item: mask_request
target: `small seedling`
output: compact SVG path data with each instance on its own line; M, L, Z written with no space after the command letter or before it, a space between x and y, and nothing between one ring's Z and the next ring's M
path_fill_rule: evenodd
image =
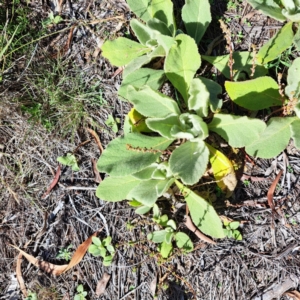
M74 155L70 153L69 153L65 156L59 157L58 156L57 161L64 165L72 167L73 172L74 171L78 171L80 170L78 166L77 161Z
M134 229L135 227L134 223L133 225L130 221L126 223L126 229L130 231Z
M74 300L85 300L87 295L87 293L88 292L84 291L84 288L82 284L78 285L77 289L76 289L78 293L75 295Z
M72 256L72 254L70 250L71 248L72 250L73 246L72 244L70 245L66 248L59 250L59 252L57 256L55 257L58 259L62 259L67 261L71 261L70 260Z
M242 234L237 229L239 228L240 222L236 221L231 222L227 221L224 221L224 224L226 228L224 230L225 235L229 238L234 238L236 240L242 240Z
M157 205L158 204L154 204L153 209L153 221L165 228L163 230L155 231L147 235L147 238L155 243L159 243L158 249L161 254L163 258L167 258L171 253L173 249L172 241L175 239L177 247L184 250L185 252L189 252L193 250L193 244L189 237L185 233L181 232L175 232L177 227L175 221L171 219L169 219L167 215L161 215L160 211Z
M99 238L95 237L92 237L93 244L89 247L88 251L93 255L97 257L97 256L101 256L103 259L103 265L106 266L110 266L112 262L114 254L115 254L115 250L111 243L112 238L109 236L101 241Z
M24 299L27 300L38 300L37 295L35 292L28 291L28 296Z
M250 181L249 180L245 180L244 179L243 184L248 187L249 185L250 187Z
M293 173L294 172L293 168L289 165L288 164L287 169L289 173Z
M54 25L58 24L63 21L62 17L58 15L54 17L54 16L53 12L50 12L47 19L45 19L42 23L42 24L44 28L50 25Z
M296 226L297 225L297 221L295 219L291 219L290 221L292 225Z

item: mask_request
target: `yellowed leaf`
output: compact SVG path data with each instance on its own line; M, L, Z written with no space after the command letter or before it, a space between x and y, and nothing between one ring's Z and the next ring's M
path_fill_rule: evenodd
M128 114L128 116L132 124L133 131L136 132L151 132L151 131L147 126L145 122L146 118L133 108L132 108Z
M209 161L210 159L211 166L213 170L214 176L217 184L223 191L231 193L235 188L237 184L236 174L235 173L234 168L231 162L223 153L206 143L206 145L208 148L210 152Z

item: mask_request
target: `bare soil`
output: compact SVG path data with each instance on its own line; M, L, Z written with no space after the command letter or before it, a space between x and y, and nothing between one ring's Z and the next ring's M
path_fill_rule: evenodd
M187 255L182 255L177 251L167 260L161 259L154 245L146 241L154 226L147 217L135 214L134 209L125 202L115 203L105 202L95 196L96 183L92 161L99 158L100 152L95 141L86 128L91 128L96 131L104 148L113 138L122 134L122 121L131 107L117 98L117 92L122 80L122 74L114 76L116 69L101 56L101 46L108 36L112 39L130 32L129 21L132 17L125 0L101 0L88 1L75 1L29 2L30 18L45 19L50 11L58 11L65 21L52 27L51 32L62 31L34 44L32 52L20 58L4 76L0 89L0 251L0 299L25 299L16 280L17 251L9 245L14 245L40 259L56 264L65 264L66 261L56 258L58 251L72 245L72 252L94 232L101 229L100 238L110 235L117 248L117 254L111 267L104 267L100 259L87 253L81 263L65 274L57 277L48 275L23 259L21 271L27 290L35 291L39 299L73 299L78 285L82 283L88 294L87 299L153 299L154 294L160 299L276 299L299 299L300 257L299 251L300 219L300 154L291 143L283 154L272 160L246 160L245 173L251 177L242 177L234 194L228 199L224 197L215 205L221 215L241 222L242 241L224 239L211 246L200 240L192 233L187 231L194 242L195 250ZM81 124L73 134L61 135L58 129L49 132L40 124L27 121L30 116L21 110L22 97L26 98L25 87L30 88L30 81L42 68L46 68L48 59L53 60L60 59L70 66L65 73L71 75L75 66L83 71L82 80L88 83L93 79L100 82L101 94L105 102L101 107L85 104L89 119ZM254 44L259 47L284 25L262 15L244 2L228 9L226 2L214 0L212 6L212 13L215 20L209 28L199 48L201 54L211 50L211 55L225 54L225 44L216 18L220 16L228 17L235 50L247 50ZM74 151L80 166L80 172L74 172L68 167L63 167L59 182L47 197L43 197L55 174L58 164L56 158ZM273 213L267 202L267 193L280 168L285 170L274 196L277 214ZM111 276L104 293L100 297L96 297L96 287L105 272ZM118 133L114 133L105 123L109 114L121 120ZM176 213L179 226L184 229L181 213L185 207L180 207ZM175 13L179 15L183 2L174 0ZM225 79L212 68L221 84ZM208 72L210 67L204 65L201 72ZM134 226L130 230L127 225L128 221ZM214 44L210 43L217 37L221 37ZM59 118L64 121L63 113Z

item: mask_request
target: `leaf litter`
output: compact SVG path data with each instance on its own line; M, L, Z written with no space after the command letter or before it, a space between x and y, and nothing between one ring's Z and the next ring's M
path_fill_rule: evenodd
M11 279L8 273L13 273L17 262L15 253L8 244L25 245L43 225L44 211L52 211L60 200L65 204L52 220L48 220L46 230L38 242L36 251L28 247L25 252L35 264L39 264L42 258L42 265L49 271L55 270L55 255L58 250L71 242L78 245L104 224L104 219L114 241L122 245L118 250L121 254L112 269L112 273L107 285L103 284L101 289L103 299L120 299L129 292L132 286L141 287L135 291L140 299L152 299L153 287L149 290L146 285L141 284L156 276L157 257L155 248L137 243L133 246L127 242L146 239L143 231L149 232L154 229L141 217L134 215L132 209L124 209L124 204L105 203L95 197L94 192L89 190L71 190L63 189L59 186L52 190L46 199L42 199L44 189L54 177L49 172L49 166L54 169L57 165L56 158L72 150L89 138L89 132L83 128L79 129L74 141L70 138L63 139L49 133L37 124L32 131L32 124L28 124L26 118L18 113L17 106L10 101L4 100L1 110L0 143L5 145L0 163L0 172L11 192L1 183L2 192L0 204L1 235L0 240L2 246L0 263L1 281L7 288ZM167 289L157 289L160 299L191 299L192 289L200 300L212 294L218 299L249 299L259 291L269 287L269 283L279 282L277 288L285 284L286 273L299 276L298 254L283 256L281 260L276 262L268 257L255 256L249 249L262 253L278 252L299 237L300 210L299 193L300 156L291 145L286 149L295 179L292 178L290 192L284 184L272 197L273 205L282 207L291 227L287 228L284 224L277 224L274 233L278 248L275 250L271 241L272 232L270 225L272 211L267 207L252 206L228 207L224 213L227 217L243 221L243 242L237 243L231 240L223 240L214 245L201 246L197 237L189 232L196 246L194 251L186 256L176 255L162 265L160 278L164 278L163 283L167 285ZM68 44L68 52L61 52L66 59L71 57L81 68L85 67L85 55L90 49L90 45L107 31L112 33L119 24L119 19L114 20L114 14L129 16L124 1L95 3L87 8L79 1L72 8L62 2L60 9L63 14L73 13L77 9L85 12L92 11L94 19L90 27L82 27L82 31L76 30L72 31L72 43L70 30L61 35L61 49ZM101 107L97 112L90 107L90 115L104 130L95 130L104 148L114 135L105 124L108 115L123 115L131 109L117 99L117 90L120 83L120 75L101 57L97 56L95 65L91 65L89 77L100 76L102 82L103 96L111 106ZM267 20L257 13L251 15L252 26L243 25L245 39L242 43L237 40L237 35L241 28L240 20L233 18L237 13L244 17L252 13L251 8L244 3L232 11L226 11L225 16L231 18L230 29L235 35L233 41L237 47L247 50L252 42L262 44L268 40L281 25ZM69 300L73 297L77 285L83 281L89 289L89 296L93 297L97 284L106 270L98 259L89 257L74 267L79 272L74 272L75 282L71 271L51 280L51 285L56 287L62 295L70 295ZM73 174L69 168L61 169L60 182L66 186L95 187L91 162L91 158L98 159L100 149L93 142L79 149L77 154L82 170L77 174ZM253 181L246 187L242 188L240 182L230 200L233 204L242 204L248 201L267 204L269 200L268 191L270 187L270 181ZM46 280L46 275L35 275L35 266L23 263L20 267L26 289L37 279L42 282ZM255 165L246 170L254 177L265 177L265 170L271 166L271 160L257 160ZM215 15L221 15L225 12L224 4L218 1L213 8ZM132 231L126 230L126 222L134 216L137 220L135 227ZM5 98L13 97L19 90L11 81L11 94L6 91ZM218 35L218 29L212 28L208 30L207 37L213 39ZM103 27L93 28L107 18L112 18ZM41 6L36 9L45 12L49 9ZM58 273L66 269L65 265L58 267ZM77 42L83 39L86 43L86 47ZM176 270L176 266L185 266L182 271ZM175 8L179 9L179 1L175 1ZM274 174L270 174L270 180L274 181ZM276 162L278 168L282 167L280 162ZM74 206L70 202L69 197L72 197ZM15 76L21 75L16 69ZM26 71L30 76L30 67ZM97 213L101 210L102 217ZM79 14L80 19L85 14ZM39 64L38 58L34 63Z

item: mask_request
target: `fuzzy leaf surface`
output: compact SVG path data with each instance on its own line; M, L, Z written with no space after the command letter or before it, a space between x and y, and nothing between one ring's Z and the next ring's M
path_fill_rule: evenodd
M111 64L119 67L127 64L134 59L142 55L151 51L151 49L138 43L122 37L120 37L115 40L111 41L107 41L103 44L102 49L102 55L109 60Z
M294 35L292 28L293 23L289 22L280 29L268 42L262 46L257 54L258 63L265 64L275 59L284 51L291 46L293 41Z
M138 207L135 211L135 213L143 215L144 214L145 214L151 210L151 207L145 206L142 206Z
M118 95L126 99L130 98L129 97L127 89L129 85L131 85L136 88L139 88L145 85L149 86L150 87L155 90L158 90L165 80L164 71L160 70L155 70L147 68L142 68L133 72L126 77L124 79L118 92Z
M272 0L262 0L264 1L258 0L247 0L247 1L254 9L262 11L265 15L269 16L281 22L286 20L287 19L283 16L281 11L282 11L281 7L278 5L276 1Z
M267 126L260 136L260 138L249 145L245 149L248 154L255 157L266 158L266 159L275 157L279 154L285 149L289 142L291 135L290 124L298 118L292 117L285 117L287 118L279 117L273 117L268 121Z
M133 12L141 19L146 22L153 17L152 14L151 1L147 0L127 0L127 4L128 4L132 12Z
M288 98L293 98L295 97L299 102L300 98L300 57L299 57L295 59L292 64L288 70L287 83L287 85L285 89L285 93Z
M183 34L176 35L176 44L171 47L165 61L164 68L167 77L174 86L180 93L183 97L186 103L188 98L188 91L190 83L199 67L200 67L201 61L197 46L195 42L192 38L187 35Z
M213 206L207 201L182 184L178 181L175 181L176 184L185 198L188 206L193 223L205 234L215 238L221 238L225 237L221 220L215 210Z
M116 177L121 177L135 173L145 168L155 162L160 155L160 153L151 152L151 150L165 150L173 141L162 137L152 137L136 133L129 133L122 137L117 138L110 142L102 154L97 163L97 167L100 172L104 172ZM131 146L131 149L127 148Z
M250 144L259 139L260 135L264 130L266 126L264 122L260 120L256 119L252 119L246 116L236 116L228 114L215 114L212 122L208 124L209 130L213 131L220 135L223 139L227 141L230 146L235 147L244 147Z
M202 140L203 140L208 137L208 129L207 125L203 120L202 118L197 115L188 113L184 113L179 116L179 118L180 126L176 125L174 125L171 129L171 134L174 138L181 139L191 139L198 138Z
M146 121L147 126L153 131L157 132L162 136L169 139L174 139L173 135L171 134L171 130L174 125L180 126L179 118L178 115L170 115L170 116L163 118L148 118Z
M202 117L206 117L208 114L208 109L210 102L210 94L206 87L206 85L198 78L193 78L191 82L188 93L189 93L188 104L189 110L194 110L197 114L198 116Z
M185 25L188 35L192 37L198 45L212 19L211 17L210 4L208 0L186 0L184 5L182 9L182 19Z
M96 191L96 196L101 199L107 201L114 202L121 201L127 199L127 196L130 191L140 183L140 180L130 175L129 176L121 177L106 177L99 185Z
M132 86L129 86L127 89L128 100L135 105L135 108L138 112L147 117L154 117L161 118L166 117L172 114L179 114L180 112L179 108L176 102L171 98L150 88L149 86L145 86L138 90Z
M128 197L130 199L134 199L138 201L144 205L150 207L154 204L159 196L156 187L160 180L156 180L150 179L152 180L144 180L142 181L135 187L129 192Z
M300 26L298 26L297 32L295 34L293 40L293 42L299 52L300 50Z
M264 76L266 77L262 77L250 80L239 82L235 82L225 81L225 88L228 94L233 101L240 106L250 110L258 110L271 107L272 106L281 106L282 102L280 94L279 95L278 85L275 80L270 77Z
M173 4L171 0L163 0L165 1L157 0L152 0L151 4L152 6L152 19L155 18L161 21L167 25L172 34L174 33L176 29L175 26L173 12Z
M209 94L209 102L211 111L215 112L221 109L223 102L221 98L219 98L219 95L222 95L222 87L217 83L212 80L206 78L201 76L198 76L196 79L200 80L205 86Z
M208 162L209 152L205 144L202 140L197 140L195 141L188 141L181 145L173 151L171 155L169 160L170 168L174 176L179 176L183 182L188 185L192 185L198 182L204 173L207 167Z
M135 35L141 44L146 45L146 44L149 40L153 39L154 33L154 31L150 28L136 19L132 19L130 22L130 26L135 34Z
M235 72L233 78L235 81L240 80L244 80L250 77L252 72L251 68L253 67L253 58L252 53L247 51L243 52L235 51L233 54L234 63L233 68ZM215 56L207 56L201 55L202 59L207 61L216 67L226 78L230 79L230 69L228 63L230 57L229 55ZM264 66L257 64L256 63L255 72L252 78L260 77L266 75L268 71Z
M157 31L161 33L162 35L171 36L173 35L173 32L171 32L166 23L163 22L158 19L154 18L147 22L147 26L152 29Z
M300 149L300 120L298 119L296 120L290 124L291 136L294 141L295 146L299 149Z
M148 57L149 52L147 55L145 55L135 58L130 62L128 63L123 71L123 80L130 74L136 70L140 69L142 66L147 64L150 62L152 58L149 55Z
M151 19L156 18L165 23L172 32L175 30L174 22L173 17L173 3L169 0L163 0L165 1L157 0L151 0L153 1L145 0L128 0L127 2L131 10L140 18L146 22Z

